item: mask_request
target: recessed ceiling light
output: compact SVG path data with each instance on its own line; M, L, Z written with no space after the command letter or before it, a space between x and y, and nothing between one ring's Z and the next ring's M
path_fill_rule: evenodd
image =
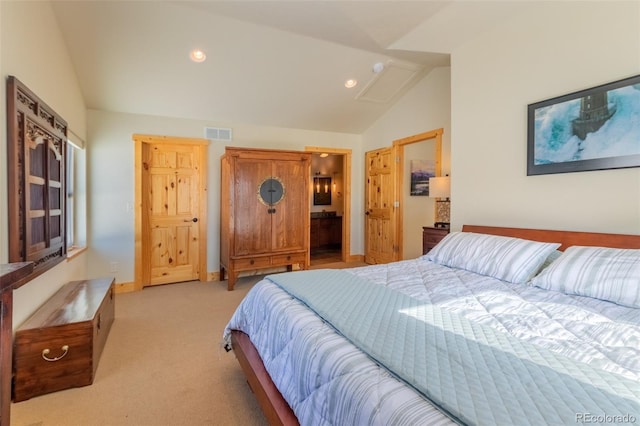
M350 79L346 81L344 85L347 88L352 88L356 86L358 82L354 79Z
M322 153L321 152L320 157L324 158L328 157L329 154L327 153Z
M206 55L203 50L197 49L195 49L190 52L190 59L195 62L200 63L205 61L206 59Z

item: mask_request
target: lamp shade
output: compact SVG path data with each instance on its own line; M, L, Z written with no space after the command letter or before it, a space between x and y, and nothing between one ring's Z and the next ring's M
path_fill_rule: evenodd
M429 178L429 197L434 198L450 198L450 179L449 175L444 177L435 177Z

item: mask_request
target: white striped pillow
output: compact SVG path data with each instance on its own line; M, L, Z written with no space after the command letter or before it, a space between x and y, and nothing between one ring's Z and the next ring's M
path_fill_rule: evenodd
M518 284L527 282L538 272L549 255L561 245L557 243L545 243L516 238L466 232L454 232L449 234L426 255L427 259L446 266L463 269L483 275Z
M532 280L531 284L546 289L609 301L626 306L640 308L640 249L621 249L598 247L571 246L559 258Z

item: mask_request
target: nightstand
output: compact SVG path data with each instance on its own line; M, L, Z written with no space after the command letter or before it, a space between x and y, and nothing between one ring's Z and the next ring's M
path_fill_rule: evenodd
M423 255L427 253L439 242L449 233L449 228L441 228L427 227L423 227Z

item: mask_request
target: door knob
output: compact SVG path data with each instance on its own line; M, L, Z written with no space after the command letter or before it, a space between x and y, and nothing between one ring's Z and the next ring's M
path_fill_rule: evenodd
M192 218L191 220L187 219L184 219L184 222L198 222L198 218Z

